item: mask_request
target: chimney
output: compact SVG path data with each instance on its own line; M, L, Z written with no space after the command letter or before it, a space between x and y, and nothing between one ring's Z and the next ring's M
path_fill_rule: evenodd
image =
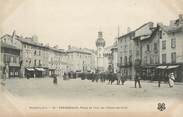
M154 26L153 22L149 22L149 28L153 28L153 24Z
M54 48L57 49L58 49L58 45L55 45Z
M15 29L12 34L12 39L14 39L16 34L16 33Z
M71 49L71 45L68 45L68 50Z
M49 43L48 43L44 46L49 47Z
M170 20L169 24L170 26L174 26L175 24L175 20Z
M127 29L127 33L131 32L131 28L129 26Z
M33 35L32 37L32 41L38 43L38 36L37 35Z
M158 22L157 25L158 26L163 26L163 23L162 22Z
M183 24L183 14L179 14L179 23L182 24Z

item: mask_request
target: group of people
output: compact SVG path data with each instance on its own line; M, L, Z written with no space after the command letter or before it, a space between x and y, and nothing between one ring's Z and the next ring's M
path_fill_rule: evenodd
M117 82L117 85L121 85L120 84L124 85L124 84L127 79L127 77L121 73L119 72L115 73L81 73L77 75L77 76L81 78L81 80L83 80L87 79L93 81L91 82L96 82L100 81L103 82L108 81L108 84L114 84L112 83ZM136 89L137 87L142 88L141 81L142 79L141 74L140 72L136 72L134 79L134 84ZM170 74L169 72L168 79L168 83L170 88L172 88L174 86L175 76L173 72L171 72ZM160 87L161 81L160 79L158 82L158 86Z
M83 80L87 79L93 81L91 82L96 82L100 81L103 82L108 81L108 84L113 84L116 80L118 86L119 84L124 85L125 81L127 80L127 76L126 76L119 72L115 73L83 73L78 76L81 77L82 81ZM137 74L135 78L135 89L138 82L139 88L140 88L142 87L140 83L140 74Z

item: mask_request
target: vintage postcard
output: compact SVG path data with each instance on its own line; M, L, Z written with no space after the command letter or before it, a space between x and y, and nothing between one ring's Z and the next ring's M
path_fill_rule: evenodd
M65 116L74 117L78 116L85 117L89 117L93 116L98 117L102 116L107 117L114 116L121 117L125 116L134 117L183 117L183 24L183 0L0 0L0 117L60 117Z

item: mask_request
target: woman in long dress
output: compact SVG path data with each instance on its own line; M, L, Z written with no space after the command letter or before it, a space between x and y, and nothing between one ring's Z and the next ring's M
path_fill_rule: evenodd
M171 89L174 85L175 78L174 73L170 73L169 76L169 85Z

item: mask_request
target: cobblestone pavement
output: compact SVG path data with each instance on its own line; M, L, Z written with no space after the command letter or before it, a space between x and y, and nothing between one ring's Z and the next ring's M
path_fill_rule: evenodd
M165 103L166 109L165 111L169 111L175 108L180 108L179 106L183 107L182 103L183 95L183 86L180 82L172 88L169 88L168 84L162 83L159 89L157 82L153 82L141 81L142 88L134 88L134 81L126 81L124 85L116 85L116 82L109 86L108 82L103 83L99 82L92 82L88 80L73 79L69 80L63 80L59 77L57 86L53 84L53 79L49 78L42 78L40 79L36 78L34 79L10 79L6 80L5 92L11 101L18 110L23 112L24 116L26 113L45 112L52 112L54 111L59 112L78 111L85 112L87 111L108 112L160 112L157 108L158 103Z

